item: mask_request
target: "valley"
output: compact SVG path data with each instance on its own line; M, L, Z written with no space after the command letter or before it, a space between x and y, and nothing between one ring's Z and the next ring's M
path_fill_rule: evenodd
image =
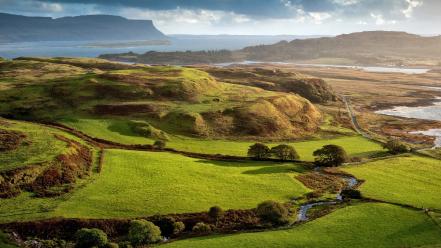
M266 64L217 67L208 65L178 66L126 64L99 59L61 58L18 58L0 61L0 159L0 228L3 232L16 234L14 241L22 246L31 241L63 239L70 243L75 241L73 233L82 228L101 228L113 243L123 243L127 237L129 223L134 219L147 219L158 225L166 238L158 246L187 247L435 247L441 243L439 194L440 164L439 149L431 149L435 138L411 132L441 127L440 121L379 115L376 111L401 106L427 106L441 93L429 87L439 87L439 73L433 70L422 74L385 73L364 71L354 68L345 68ZM335 145L343 149L348 158L341 166L317 169L318 150L327 145ZM268 200L278 202L287 210L284 224L266 222L259 214L258 205ZM295 148L296 156L278 157L274 151L268 156L258 157L249 150L256 142L272 149L283 143ZM398 139L411 149L396 154L383 146L392 138ZM186 225L179 233L167 233L163 218L171 218ZM214 205L226 210L223 216L215 220L206 213ZM306 218L298 218L301 207L318 202L333 203L314 206L306 212ZM200 221L210 226L210 231L199 232L194 228ZM0 245L7 247L5 241L0 237Z

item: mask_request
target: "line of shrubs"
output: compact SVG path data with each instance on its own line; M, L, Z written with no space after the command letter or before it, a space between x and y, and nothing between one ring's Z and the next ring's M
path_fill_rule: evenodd
M51 248L66 247L87 248L121 248L142 247L168 240L170 238L176 238L180 236L185 232L191 236L196 236L205 235L216 232L222 232L220 223L224 220L225 212L220 206L212 206L207 213L209 223L199 222L187 228L183 222L177 221L172 217L156 215L148 220L142 219L133 220L129 222L127 232L121 237L115 237L120 243L112 242L103 230L96 228L82 228L76 231L75 236L75 245L59 239L45 240L34 239L26 241L27 247L42 247ZM259 220L262 227L277 226L283 225L289 223L289 212L286 206L280 203L272 201L264 201L258 205L254 211Z

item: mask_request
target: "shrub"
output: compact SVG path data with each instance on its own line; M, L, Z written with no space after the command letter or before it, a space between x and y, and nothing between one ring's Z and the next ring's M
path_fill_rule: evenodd
M216 221L216 224L218 220L224 216L224 212L221 207L218 206L214 206L210 208L208 212L209 217Z
M342 193L340 193L343 199L361 199L362 197L362 195L360 191L355 189L345 189L340 192Z
M119 248L119 245L116 243L111 242L107 243L107 244L102 247L104 248Z
M151 222L144 220L134 220L130 222L130 224L128 236L129 241L134 245L141 245L155 243L161 240L161 232L160 228L155 225Z
M174 224L173 235L177 236L178 235L182 233L185 229L185 224L182 222L175 222Z
M97 247L101 247L105 245L108 241L106 233L99 229L94 228L90 229L86 228L81 228L83 229L78 230L76 234L76 247L81 248Z
M275 224L284 224L288 222L288 211L285 206L280 203L272 201L266 201L259 204L256 211L261 220Z
M194 227L193 225L192 231L196 233L202 234L206 234L211 232L212 230L211 226L202 222L197 223Z
M156 149L164 149L166 146L166 142L161 140L158 140L154 142L153 147Z
M175 226L174 225L176 222L174 218L169 216L163 216L157 215L152 218L152 222L157 226L160 228L162 236L169 237L173 235Z
M270 148L269 147L265 145L260 143L257 143L249 147L248 152L248 156L251 157L258 159L260 159L269 158L271 154L270 152Z
M127 241L119 243L119 248L133 248L133 247L130 242Z
M395 155L397 154L410 152L411 149L404 143L397 140L389 140L385 145L384 143L383 148L387 149L389 152L390 153Z
M315 164L318 166L332 167L341 165L349 160L348 156L346 152L342 147L335 145L325 145L320 149L316 150L313 154L315 157Z
M271 154L277 158L281 159L282 160L296 160L300 158L297 152L294 148L294 147L289 145L283 144L271 148Z

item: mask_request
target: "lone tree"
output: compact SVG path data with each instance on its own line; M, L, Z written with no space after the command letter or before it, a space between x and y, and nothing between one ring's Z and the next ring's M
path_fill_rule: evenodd
M161 232L160 228L155 225L151 222L144 220L134 220L130 222L130 223L128 235L128 239L133 245L138 246L155 243L159 242L161 239Z
M395 155L397 154L410 152L411 149L404 143L397 140L389 140L385 145L384 143L383 148L387 149L389 152L390 153Z
M269 147L265 145L260 143L256 143L256 144L250 146L248 150L248 156L257 159L262 159L269 158L271 155L271 151Z
M283 160L295 160L300 158L297 152L294 147L289 145L283 144L271 148L271 152L275 157L280 159Z
M313 154L315 157L315 163L317 166L332 167L339 166L341 165L349 160L349 158L345 150L341 147L337 145L326 145L321 148L322 149L315 150Z
M209 217L215 220L215 221L217 225L218 220L224 216L224 212L221 207L217 206L214 206L210 208L208 212Z

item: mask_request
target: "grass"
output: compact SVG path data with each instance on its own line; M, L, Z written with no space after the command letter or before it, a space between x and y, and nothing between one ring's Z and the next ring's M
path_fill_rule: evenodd
M207 211L212 205L218 205L225 209L243 209L252 208L262 201L270 199L285 202L310 191L294 178L304 169L300 166L291 164L276 164L257 162L219 162L194 159L168 153L139 152L120 150L106 150L104 160L103 171L86 185L65 196L56 198L34 198L26 193L11 199L0 200L0 222L19 220L39 219L58 216L65 217L92 218L112 218L135 217L153 215L157 213L177 213Z
M122 143L129 144L153 144L153 140L139 136L131 131L126 121L122 120L96 119L80 119L76 121L64 121L63 123L86 133L92 136ZM344 136L330 139L313 140L297 142L285 142L294 146L298 152L302 160L313 161L312 152L318 149L325 145L332 144L339 145L345 148L349 155L354 156L359 156L364 157L384 150L379 144L370 141L360 136ZM243 141L220 140L208 139L202 139L173 135L170 139L166 146L180 150L208 154L221 154L241 156L246 156L248 147L255 142ZM267 145L273 146L279 143L271 143Z
M56 156L63 153L67 149L67 145L65 142L58 139L53 135L60 134L60 132L44 127L40 125L23 122L19 122L11 122L11 126L0 126L0 128L7 130L18 131L26 135L25 139L17 149L0 153L0 170L7 170L23 166L45 162L53 160Z
M288 201L291 197L298 196L309 191L301 183L294 179L296 172L300 167L289 164L274 165L262 163L215 162L189 158L174 154L125 151L121 150L108 150L105 154L105 164L101 175L92 183L77 192L67 201L60 204L57 209L58 213L70 217L89 217L93 218L130 217L150 215L158 213L176 213L204 211L215 204L227 209L252 208L262 201L269 199L280 201Z
M351 166L343 169L357 177L357 178L367 180L359 187L364 196L372 198L379 199L396 203L408 204L420 208L430 208L441 209L441 204L440 200L441 196L441 161L423 157L413 156L408 157L399 157L367 163L359 166Z
M171 243L163 247L178 248L188 247L197 248L201 247L220 248L232 247L275 248L293 248L297 247L308 248L336 247L343 248L367 248L414 247L441 244L441 230L423 213L385 204L372 204L362 204L346 207L319 219L291 229L286 230L218 236L195 238Z
M18 246L12 243L12 242L7 235L3 233L0 230L0 247L3 248L17 248Z

